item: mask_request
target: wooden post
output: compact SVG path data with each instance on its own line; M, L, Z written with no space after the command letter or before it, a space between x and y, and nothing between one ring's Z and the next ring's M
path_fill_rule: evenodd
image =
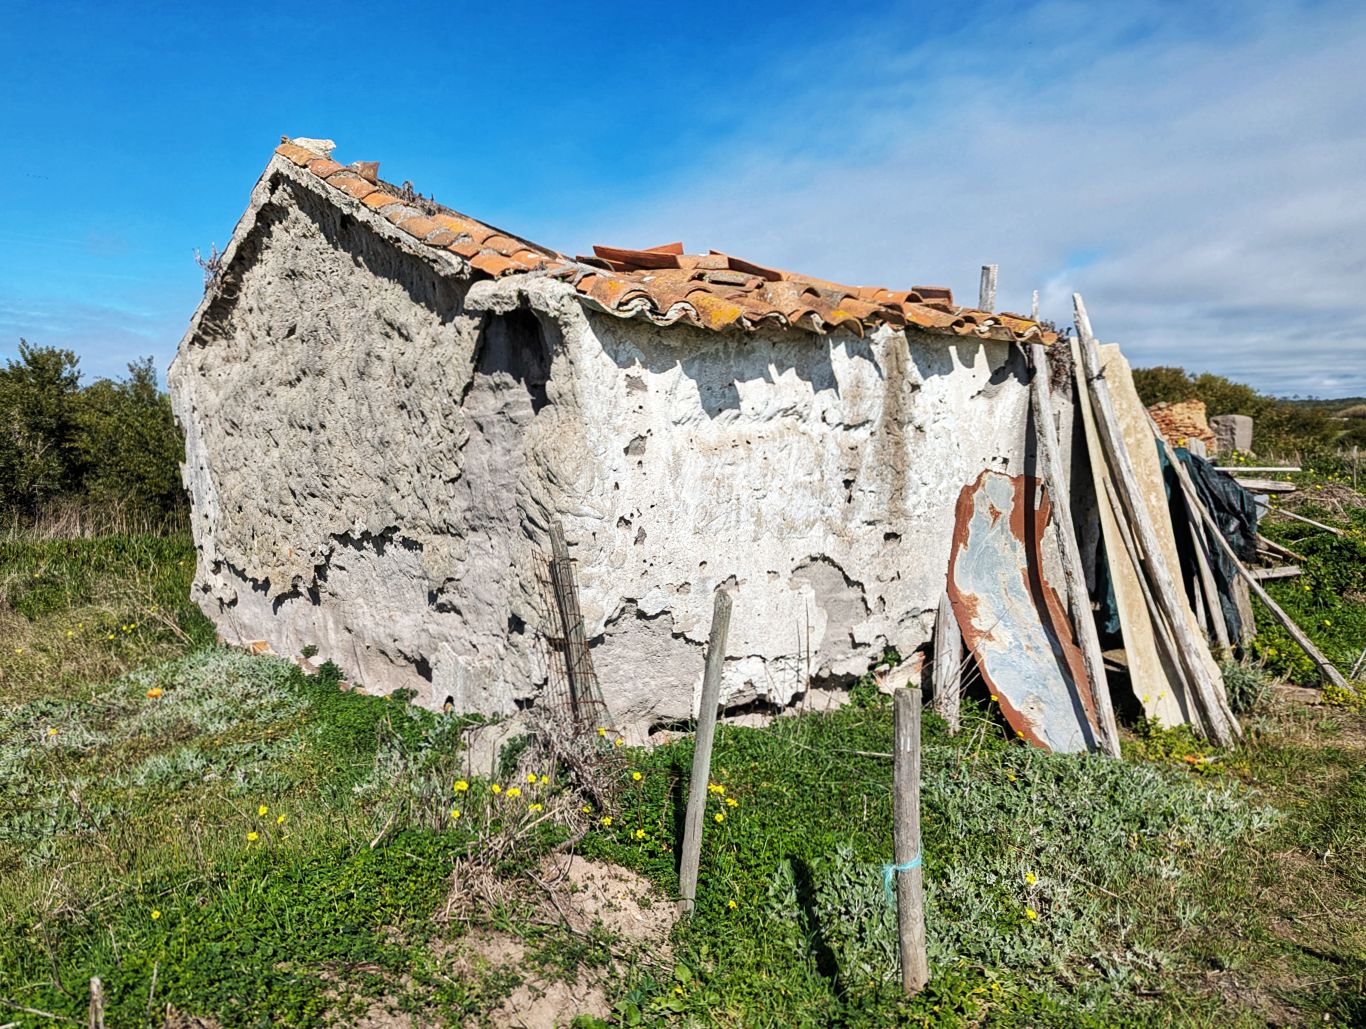
M1303 632L1274 601L1237 556L1219 529L1217 524L1198 498L1194 485L1184 467L1176 459L1169 444L1158 434L1158 438L1176 469L1178 479L1193 510L1197 511L1202 520L1210 529L1210 534L1227 555L1253 595L1264 604L1274 617L1316 665L1324 678L1335 686L1347 688L1346 680L1315 646Z
M1097 720L1100 748L1113 757L1120 757L1119 736L1103 662L1102 650L1086 584L1085 573L1072 519L1069 494L1056 437L1046 351L1042 345L1035 343L1030 347L1034 368L1032 383L1032 405L1040 477L1052 499L1053 515L1052 521L1061 558L1069 612L1079 643Z
M552 586L563 629L565 645L565 665L573 717L576 722L607 717L589 653L573 564L569 554L562 527L558 519L552 519L549 527L553 559L550 565Z
M693 759L680 866L681 911L689 914L694 908L700 860L700 851L709 781L711 756L718 709L720 683L732 606L729 593L719 589L716 593L695 737Z
M982 265L979 294L979 310L990 312L995 311L997 283L997 265Z
M1359 678L1361 672L1366 665L1366 648L1364 648L1361 655L1355 663L1351 672L1351 678L1355 679Z
M1036 288L1032 293L1031 312L1031 320L1038 322L1040 313L1039 296L1039 292Z
M920 799L920 773L921 697L919 689L902 688L894 692L894 734L895 738L893 795L894 839L899 956L903 988L907 994L913 995L923 988L929 977L926 952L923 898L923 869L921 864Z
M1189 679L1195 687L1195 698L1205 710L1210 737L1217 745L1230 746L1241 733L1241 727L1229 708L1220 684L1215 682L1202 660L1201 650L1209 651L1203 639L1198 638L1187 615L1186 601L1176 593L1176 573L1168 567L1144 498L1137 490L1138 478L1125 444L1107 384L1100 367L1099 353L1082 297L1073 293L1075 317L1084 372L1091 387L1091 398L1101 442L1113 472L1117 492L1144 559L1142 570L1146 574L1178 649L1174 656L1185 668Z
M104 1008L104 998L102 982L98 976L90 978L90 997L88 1013L88 1029L105 1029Z
M946 591L941 597L936 615L934 631L933 682L935 711L948 722L950 734L957 734L961 723L961 695L962 645L961 632Z

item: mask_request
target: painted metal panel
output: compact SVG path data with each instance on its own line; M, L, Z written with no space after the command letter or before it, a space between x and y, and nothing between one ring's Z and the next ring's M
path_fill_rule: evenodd
M1041 546L1050 511L1050 500L1034 479L987 470L959 494L948 578L948 593L964 639L1010 726L1029 742L1058 752L1079 752L1097 748L1096 722L1082 660L1058 592L1045 580ZM1041 495L1037 509L1031 501L1037 491Z

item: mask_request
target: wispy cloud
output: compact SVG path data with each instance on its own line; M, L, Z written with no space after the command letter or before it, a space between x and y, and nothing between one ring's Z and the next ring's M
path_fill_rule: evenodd
M1027 311L1031 289L1041 289L1044 315L1068 322L1072 290L1086 294L1099 334L1123 343L1134 361L1216 371L1280 393L1366 394L1366 62L1366 8L1341 4L1280 4L1249 14L1248 5L1145 7L1050 2L1019 12L1003 7L920 43L904 26L856 34L785 68L753 105L740 134L664 181L596 225L577 219L558 228L571 241L646 244L682 237L692 248L712 246L829 277L884 284L944 283L973 300L979 264L1000 264L1003 306Z

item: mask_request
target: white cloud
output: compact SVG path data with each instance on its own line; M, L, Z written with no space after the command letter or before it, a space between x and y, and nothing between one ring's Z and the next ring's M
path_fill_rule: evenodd
M679 163L679 173L606 216L584 214L558 227L556 237L584 249L592 242L648 245L682 237L691 250L714 246L763 262L862 284L950 284L963 302L974 301L979 264L1000 264L1002 306L1027 311L1032 288L1042 289L1045 316L1069 323L1071 290L1084 292L1099 334L1123 343L1135 364L1167 363L1223 373L1278 393L1366 394L1366 69L1366 8L1334 4L1276 5L1248 15L1245 6L1129 8L1046 3L1019 14L1002 9L917 45L913 24L887 24L783 66L753 103L740 139Z

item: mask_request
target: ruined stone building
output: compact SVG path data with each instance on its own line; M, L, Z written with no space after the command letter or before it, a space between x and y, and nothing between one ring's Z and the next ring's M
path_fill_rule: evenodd
M849 287L716 253L686 254L680 245L566 257L379 180L375 164L340 165L323 142L283 143L263 173L170 369L174 406L187 438L186 477L198 557L194 595L228 642L264 642L284 656L312 647L370 690L414 689L425 706L501 715L535 703L547 684L545 575L548 525L559 518L576 562L585 627L603 694L616 723L632 733L693 714L714 590L730 589L735 604L722 688L726 704L787 703L812 679L840 683L864 673L889 645L907 655L927 641L948 565L956 498L985 469L1023 473L1029 393L1018 342L1054 340L1031 320L956 308L947 289Z

